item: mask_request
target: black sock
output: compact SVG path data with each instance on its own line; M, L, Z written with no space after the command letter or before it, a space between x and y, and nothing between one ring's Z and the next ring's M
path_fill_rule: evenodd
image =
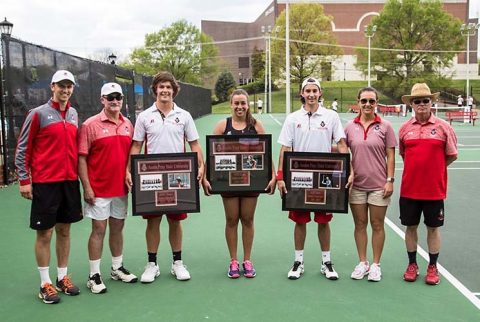
M157 253L152 253L148 252L148 262L152 262L156 264L157 264Z
M410 252L407 251L409 260L409 264L417 263L416 262L416 256L417 252L416 251Z
M173 254L173 262L178 261L176 260L180 260L182 259L181 255L181 251L176 251L172 252Z
M429 265L434 265L436 266L439 254L439 253L434 254L430 253L429 254Z

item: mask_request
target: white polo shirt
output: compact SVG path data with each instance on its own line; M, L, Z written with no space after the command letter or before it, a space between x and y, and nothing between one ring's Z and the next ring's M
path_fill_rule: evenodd
M145 153L151 154L156 153L178 153L185 152L185 139L189 142L198 140L199 136L191 114L187 111L179 107L174 102L174 107L167 116L163 119L154 102L153 105L139 114L135 124L133 140L141 142L146 141Z
M317 110L309 116L303 105L300 110L294 112L288 115L284 123L279 138L277 142L285 146L291 147L293 151L302 152L331 152L332 140L337 143L343 138L345 138L345 134L338 114L332 110L329 110L321 106Z

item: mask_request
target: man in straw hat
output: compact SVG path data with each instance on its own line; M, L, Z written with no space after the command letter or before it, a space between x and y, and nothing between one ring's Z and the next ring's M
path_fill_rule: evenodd
M444 209L444 201L446 197L447 179L447 166L457 159L457 138L455 132L448 122L438 118L431 113L432 101L438 97L439 93L432 93L426 83L416 83L411 90L411 95L402 95L402 102L411 105L416 115L403 124L399 131L399 152L404 161L404 168L401 185L400 196L400 217L402 225L406 226L405 241L409 260L409 264L404 275L404 281L414 282L419 274L416 260L417 240L417 229L422 212L424 217L424 222L427 227L427 242L430 260L425 278L426 284L435 285L441 281L436 265L440 249L440 234L439 227L443 226L445 214Z

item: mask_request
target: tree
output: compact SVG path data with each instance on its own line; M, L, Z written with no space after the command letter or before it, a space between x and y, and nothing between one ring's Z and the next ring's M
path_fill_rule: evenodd
M215 85L215 94L220 102L222 102L227 101L229 96L231 92L236 86L236 84L233 75L228 71L223 71L219 76Z
M371 74L377 74L380 78L378 85L385 88L391 88L390 92L397 97L409 91L414 82L428 82L432 88L441 83L444 84L448 75L443 75L444 68L450 66L452 60L456 53L447 51L461 51L465 38L460 36L460 29L461 21L444 11L442 2L438 0L389 0L378 16L372 19L370 26L377 25L377 30L372 40L372 48L382 48L390 50L371 50ZM367 73L367 49L357 49L358 59L357 67ZM442 52L428 52L430 51L444 51Z
M206 80L214 77L217 71L217 56L218 50L210 37L203 33L195 26L185 20L180 20L171 24L171 25L151 34L146 34L145 39L145 44L142 48L137 48L130 54L128 62L122 66L132 68L137 72L150 75L154 75L161 70L169 71L179 80L184 82L196 84L201 84Z
M290 23L290 71L293 81L301 83L303 79L311 75L328 76L330 75L321 75L321 66L322 62L331 61L334 56L343 53L338 47L326 45L325 44L336 45L336 40L331 31L331 17L324 14L323 6L319 4L292 4L290 7L289 17ZM276 20L276 28L272 29L279 32L273 32L272 47L272 66L282 66L280 71L283 71L285 59L285 29L286 21L285 12L284 10Z
M252 76L255 81L261 81L264 79L265 75L265 52L259 49L255 46L253 50L253 52L251 56L251 60Z

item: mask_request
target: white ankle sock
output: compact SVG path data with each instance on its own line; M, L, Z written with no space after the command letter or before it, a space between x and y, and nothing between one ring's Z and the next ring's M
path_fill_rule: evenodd
M297 261L303 263L303 256L304 250L295 250L295 261Z
M322 251L322 263L330 262L331 260L330 251Z
M41 282L41 286L42 286L47 283L53 284L49 276L49 268L48 266L46 267L38 267L38 270L40 274Z
M58 267L57 268L57 275L58 281L62 280L67 274L67 267L62 268Z
M100 274L100 267L101 259L96 259L98 260L89 260L90 268L90 277L97 273Z
M121 255L117 257L112 257L112 269L116 270L122 266L123 259L123 255Z

